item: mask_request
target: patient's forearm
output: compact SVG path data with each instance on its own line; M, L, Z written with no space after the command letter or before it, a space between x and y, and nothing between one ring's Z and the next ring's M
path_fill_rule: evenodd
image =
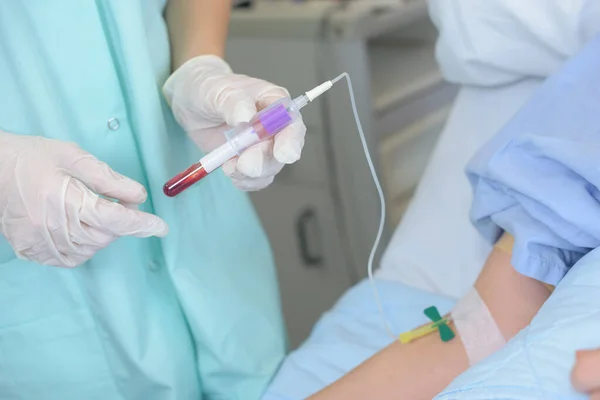
M343 399L347 400L371 398L380 400L404 398L409 399L431 399L470 365L460 337L445 343L440 340L439 335L433 334L407 345L396 342L386 348L330 387L312 397L311 400ZM550 293L542 283L518 274L510 264L510 255L498 249L494 249L475 285L480 297L485 302L506 341L511 338L530 322Z
M309 399L314 400L331 400L335 399L354 400L375 399L380 400L395 399L425 399L430 400L457 376L468 367L467 358L459 338L446 343L441 342L439 335L430 335L405 346L399 342L394 343L361 365L342 379L318 394Z
M550 290L541 282L520 274L510 265L510 255L497 249L494 249L479 277L475 285L482 299L486 304L504 337L508 341L529 323L550 295Z

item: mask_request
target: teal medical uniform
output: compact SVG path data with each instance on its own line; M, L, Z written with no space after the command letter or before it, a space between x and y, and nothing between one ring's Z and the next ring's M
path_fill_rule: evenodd
M220 171L175 199L162 195L162 183L202 156L175 122L159 91L170 71L168 34L163 16L165 0L0 0L0 129L15 134L43 136L76 143L119 172L143 183L150 195L142 210L162 216L170 225L170 234L164 239L121 238L97 254L87 264L71 270L38 265L17 259L8 242L0 238L0 399L110 400L115 399L258 399L284 355L284 335L273 261L266 237L247 197L236 189Z

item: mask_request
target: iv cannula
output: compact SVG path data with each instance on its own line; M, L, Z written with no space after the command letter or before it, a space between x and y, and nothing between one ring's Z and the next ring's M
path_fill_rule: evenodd
M226 142L216 149L206 155L190 167L167 182L163 188L165 195L172 197L176 196L211 173L233 157L238 156L245 150L251 146L272 137L291 124L301 119L300 110L316 98L330 89L334 83L341 79L342 75L331 81L327 81L295 99L285 98L278 101L257 113L255 117L248 123L242 124L225 132Z

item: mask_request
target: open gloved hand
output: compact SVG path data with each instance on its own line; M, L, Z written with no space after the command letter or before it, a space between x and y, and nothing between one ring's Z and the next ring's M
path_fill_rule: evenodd
M230 128L249 121L260 110L282 98L289 97L289 93L284 89L262 80L242 75L234 74L228 64L219 57L209 55L193 58L177 69L164 85L163 91L179 124L184 128L203 152L210 152L225 142L224 132ZM242 155L231 160L223 165L224 173L230 177L238 188L248 191L260 190L272 183L276 174L280 172L284 165L293 163L299 160L304 143L306 128L303 123L299 121L287 127L274 137L247 149Z
M143 203L146 199L147 193L142 185L115 172L75 144L37 137L10 134L0 131L0 233L5 237L19 257L46 265L65 267L75 267L87 261L99 250L107 246L120 236L148 237L166 235L168 231L166 223L158 217L127 207ZM98 194L120 201L122 204L103 199Z

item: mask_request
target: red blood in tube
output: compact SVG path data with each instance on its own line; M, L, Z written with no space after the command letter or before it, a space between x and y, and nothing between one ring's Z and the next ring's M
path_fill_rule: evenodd
M194 184L208 175L202 164L198 162L183 172L179 174L167 182L163 187L163 192L168 196L173 198Z
M276 134L292 122L293 120L289 110L282 104L277 104L272 108L268 109L261 113L257 119L251 122L252 132L261 140L269 138ZM166 183L163 188L165 195L173 198L194 184L208 175L202 164L198 162ZM246 130L247 127L243 127L242 131L236 134L248 135L249 134Z

